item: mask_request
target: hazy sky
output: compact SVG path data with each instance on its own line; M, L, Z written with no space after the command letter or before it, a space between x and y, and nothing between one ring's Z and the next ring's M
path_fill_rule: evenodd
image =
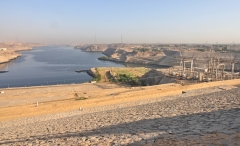
M240 43L240 0L0 0L0 42L5 41L40 42L38 43L94 43L96 33L97 43L117 43L121 42L121 33L124 43L214 43L234 43Z

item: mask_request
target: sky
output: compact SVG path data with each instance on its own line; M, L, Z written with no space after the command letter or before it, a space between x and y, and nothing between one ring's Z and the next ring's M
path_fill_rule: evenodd
M110 43L121 43L121 35L123 43L209 43L207 44L216 43L240 43L240 0L0 0L0 42L7 41L32 42L50 44L77 44Z

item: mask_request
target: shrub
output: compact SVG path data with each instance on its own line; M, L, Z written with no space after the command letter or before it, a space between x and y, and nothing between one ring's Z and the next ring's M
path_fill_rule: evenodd
M123 74L119 74L119 81L123 83L127 83L131 85L138 85L138 81L137 77L131 76L132 75Z
M75 98L75 100L84 100L88 98L85 97L77 97L79 98Z
M108 60L110 58L106 56L102 56L102 57L97 58L100 60Z
M95 77L91 80L99 82L101 81L101 75L99 73L98 68L97 71L96 69L97 73L96 77Z
M146 52L150 50L147 48L138 48L135 50L142 52Z

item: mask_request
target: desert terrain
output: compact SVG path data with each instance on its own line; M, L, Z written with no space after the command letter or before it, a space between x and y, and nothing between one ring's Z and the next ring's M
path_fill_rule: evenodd
M21 54L11 50L0 50L0 63L2 63L9 62L9 61L18 57L22 55Z
M207 45L201 44L110 44L108 45L83 45L75 46L76 49L81 49L82 51L93 52L97 51L102 52L105 56L100 57L99 60L106 60L115 62L128 63L146 65L155 65L171 67L172 66L178 66L180 61L179 58L180 56L184 58L194 58L194 62L195 66L202 67L206 68L209 60L213 57L216 57L229 62L235 61L236 62L240 62L240 45L232 45L222 44L217 45L211 44ZM226 64L226 68L231 69L230 64ZM239 64L236 64L235 69L239 69L240 68Z
M164 72L168 72L168 69L152 69L140 67L128 68L101 67L88 69L95 81L91 83L59 85L31 87L11 88L2 88L0 96L0 145L113 145L147 145L151 146L166 145L238 145L240 142L240 85L240 79L227 80L214 82L208 81L198 83L184 84L168 83L170 84L160 84L164 78ZM94 46L76 47L76 49L80 49L91 52L100 51L107 56L100 59L124 62L130 62L136 64L151 64L162 65L166 64L173 66L169 61L173 63L178 64L176 60L180 50L160 50L141 48L134 48L121 44L108 46L103 45L99 47ZM185 56L191 56L195 55L196 58L202 58L208 54L212 54L211 51L201 53L197 50L193 51L186 51L180 52ZM233 54L226 53L221 56L228 58L234 58ZM143 87L138 84L141 79L147 79ZM235 72L234 77L239 78L239 74ZM155 77L160 75L160 79ZM229 63L230 62L226 62L226 67ZM147 78L155 78L150 80ZM236 55L235 58L240 57Z
M140 87L132 87L120 84L101 84L103 83L92 84L88 83L79 85L64 85L41 87L5 89L0 90L5 92L0 95L0 144L5 145L91 145L97 144L102 145L177 145L218 144L237 145L240 141L239 108L240 110L240 91L239 89L240 79L205 83L182 86L178 84L167 84L154 86Z
M17 51L31 50L33 47L42 46L41 44L33 43L24 43L8 42L3 42L1 43L0 44L0 63L4 63L9 62L9 61L18 57L22 55Z

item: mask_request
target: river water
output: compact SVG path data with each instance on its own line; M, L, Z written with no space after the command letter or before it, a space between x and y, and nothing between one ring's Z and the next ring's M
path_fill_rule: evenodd
M81 50L66 46L46 46L42 47L37 47L32 50L28 51L21 51L22 56L8 63L4 64L0 64L0 71L6 70L10 72L4 73L0 73L0 88L13 87L37 86L46 85L66 84L75 83L81 83L86 82L92 79L88 74L84 73L76 73L75 70L86 70L93 67L105 67L112 66L119 67L123 67L126 65L107 61L98 60L97 58L104 55L98 52L82 52Z

